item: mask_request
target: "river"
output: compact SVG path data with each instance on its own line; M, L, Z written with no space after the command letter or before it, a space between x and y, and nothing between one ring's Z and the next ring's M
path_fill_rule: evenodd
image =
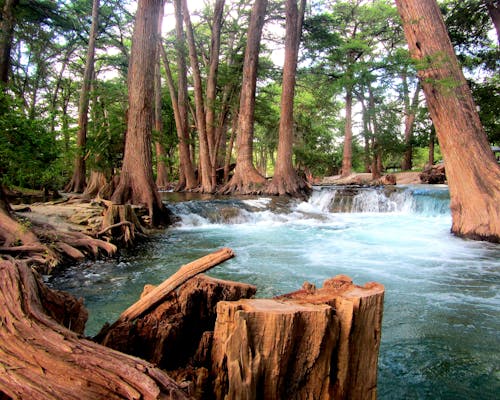
M165 194L166 205L181 218L178 224L113 260L94 262L72 267L49 279L50 285L84 298L90 313L86 334L93 336L106 321L113 321L125 308L136 300L146 283L158 284L182 265L221 247L231 247L237 256L214 269L208 275L258 285L258 297L267 297L297 290L305 280L320 286L325 279L340 274L347 274L359 285L373 280L384 284L386 289L381 347L379 361L378 399L497 399L500 393L500 245L460 239L450 234L449 194L446 186L428 186L420 185L385 189L316 187L308 201L288 201L266 197L234 198L193 197L180 202L177 194Z

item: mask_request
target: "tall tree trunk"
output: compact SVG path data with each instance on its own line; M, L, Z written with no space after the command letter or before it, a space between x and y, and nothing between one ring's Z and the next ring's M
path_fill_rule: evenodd
M371 86L368 86L369 100L369 115L371 120L372 134L372 158L371 171L373 180L379 179L382 175L382 160L381 147L379 143L379 133L376 108L375 104L375 100Z
M225 0L216 0L214 7L214 14L212 26L209 73L207 78L206 97L206 131L208 143L211 169L210 173L212 181L212 187L215 188L217 183L216 174L218 153L219 149L220 137L216 137L216 121L215 123L216 109L217 79L219 63L220 43L220 39L222 24L222 19L224 8ZM221 114L225 111L221 108ZM220 126L222 128L223 121Z
M2 18L0 22L0 81L5 84L9 81L10 65L10 57L12 45L13 35L15 24L14 8L19 4L19 0L5 0L2 11Z
M163 0L139 0L136 16L133 36L128 80L129 104L128 123L126 137L124 157L119 183L111 198L112 202L116 204L123 204L130 203L145 206L148 210L151 224L155 226L170 223L169 215L160 198L153 177L151 148L153 113L154 73L157 51L158 16L163 5Z
M500 2L497 0L484 0L484 1L486 5L491 19L495 28L499 45L500 45Z
M500 168L495 159L482 126L469 88L458 63L438 6L435 0L395 0L402 19L404 30L412 57L416 60L419 67L418 73L426 98L431 117L435 126L438 139L444 159L451 200L452 232L464 237L500 242Z
M187 5L187 0L182 0L184 22L186 30L193 81L195 102L195 106L196 126L198 131L199 145L199 161L198 178L201 184L201 191L205 193L213 193L215 190L215 185L213 184L211 175L212 171L206 125L203 90L197 52L195 43L194 34Z
M402 170L411 170L413 166L412 157L413 159L413 147L412 143L414 126L420 91L420 83L418 83L411 101L410 102L407 75L403 73L402 79L403 83L404 101L405 130L404 135L404 140L406 148L402 165Z
M197 186L191 154L190 147L190 140L188 120L188 107L187 74L185 48L185 36L183 26L182 0L173 0L176 20L176 39L178 86L178 92L177 99L179 114L179 127L177 128L179 143L179 158L180 162L179 183L176 190L189 190L193 189Z
M158 188L165 188L169 186L167 169L165 160L166 158L166 151L160 139L163 131L162 110L162 98L161 75L161 53L163 48L161 44L161 30L164 12L163 13L164 7L161 7L160 11L158 27L158 36L160 39L158 42L155 68L154 97L155 101L154 110L154 129L157 133L158 138L155 142L156 158L156 184Z
M308 186L305 180L299 177L293 166L293 155L294 123L293 112L297 62L306 0L300 0L300 10L297 4L297 0L287 0L285 5L286 15L285 54L280 111L279 138L278 142L277 161L273 178L266 188L265 192L270 194L279 195L300 195L307 191Z
M265 183L265 178L258 172L253 164L253 151L254 119L256 84L257 72L260 43L267 5L268 0L255 0L252 10L250 20L247 36L247 44L245 52L239 114L237 140L237 163L233 177L230 181L221 191L225 193L237 192L243 194L260 193Z
M86 160L85 156L86 148L88 121L88 112L89 106L91 85L94 74L94 64L95 46L98 29L99 7L99 0L93 0L92 11L92 20L85 66L82 88L80 93L78 126L77 139L77 151L75 157L75 162L73 175L71 180L67 186L65 191L81 193L84 191L86 183Z
M352 86L350 83L346 86L345 105L345 128L343 150L342 170L341 175L342 177L346 177L350 175L352 171L352 141L353 137L352 126L352 111L353 99Z
M435 140L436 134L434 125L431 125L431 130L429 134L429 150L428 163L431 167L434 163L435 142Z
M234 111L232 117L232 122L231 133L229 143L226 151L224 163L224 183L227 183L229 180L229 175L231 167L231 159L237 130L238 116L237 111Z

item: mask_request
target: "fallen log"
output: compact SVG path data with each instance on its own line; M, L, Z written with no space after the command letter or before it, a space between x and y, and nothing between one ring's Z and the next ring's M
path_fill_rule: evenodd
M233 257L234 255L233 251L228 248L223 248L183 266L175 273L160 285L139 300L127 309L120 315L119 320L132 320L138 318L149 309L163 300L171 292L176 289L185 282L196 275L208 270Z
M58 299L58 294L46 288L29 267L20 262L0 261L0 398L25 399L85 400L106 399L186 399L186 395L168 375L150 363L115 351L85 339L76 333L60 325L57 321L65 318L66 313L61 313L61 304L69 300L66 296ZM73 302L73 310L83 319L77 303ZM47 290L52 296L47 299Z
M256 299L218 303L216 324L213 336L211 373L214 378L215 399L287 399L291 398L330 399L376 399L377 363L380 340L384 288L381 284L370 283L362 287L353 285L351 280L343 275L325 282L323 288L317 290L311 287L274 299Z

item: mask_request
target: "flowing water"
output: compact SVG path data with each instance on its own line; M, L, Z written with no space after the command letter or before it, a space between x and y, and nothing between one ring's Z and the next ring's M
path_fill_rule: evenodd
M49 284L84 298L91 315L86 333L93 336L105 321L112 321L129 305L137 299L145 283L160 283L181 265L221 247L231 247L237 256L214 269L208 274L221 278L251 283L258 286L258 297L268 297L298 289L306 280L319 285L327 278L340 274L349 275L358 285L372 280L384 284L386 289L379 367L378 399L500 399L500 245L463 240L450 235L449 195L446 187L410 186L391 189L339 188L331 187L315 188L308 202L286 201L262 197L239 199L199 198L177 202L174 194L165 195L166 204L182 219L177 225L115 260L75 266L52 278Z

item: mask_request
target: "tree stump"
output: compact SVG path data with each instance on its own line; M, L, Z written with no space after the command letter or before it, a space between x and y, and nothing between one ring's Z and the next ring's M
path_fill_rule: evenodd
M210 342L207 337L203 337L205 331L213 331L216 317L216 306L219 301L231 301L254 297L257 287L248 284L226 281L209 277L204 275L200 275L191 279L179 288L178 292L172 291L162 302L145 314L135 319L121 319L110 327L105 327L94 339L104 345L126 353L140 357L168 370L184 367L197 353L203 352L207 345L200 345L200 342ZM151 292L154 288L147 284L145 288L145 293ZM204 364L204 357L198 357L198 365Z
M324 287L317 290L311 287L274 299L256 299L218 303L212 350L212 375L215 379L214 390L216 399L376 399L377 362L380 339L384 288L381 284L369 283L363 287L355 286L348 277L339 276L325 282Z
M148 362L115 351L85 339L61 325L47 314L44 306L47 300L42 298L48 291L25 264L0 260L0 398L25 399L85 400L108 399L186 399L186 395L169 376ZM51 315L62 315L57 311L53 310ZM57 293L53 292L53 296L57 297Z

